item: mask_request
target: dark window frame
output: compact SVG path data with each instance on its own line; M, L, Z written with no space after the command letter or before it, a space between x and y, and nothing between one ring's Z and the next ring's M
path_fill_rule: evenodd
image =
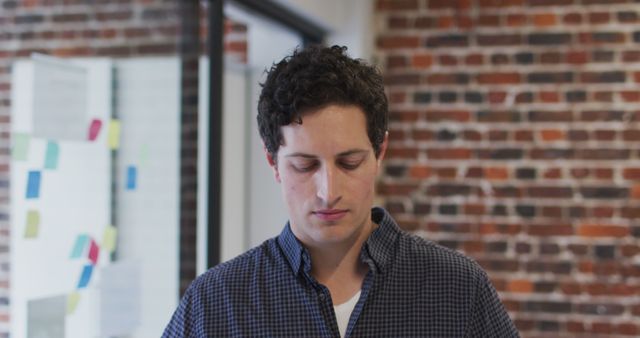
M208 144L209 150L207 198L207 269L220 263L221 257L221 191L222 177L221 173L222 147L223 84L224 64L224 0L209 0L208 23L208 54L210 59L209 76L209 137ZM325 29L321 27L288 8L272 0L226 0L235 4L252 13L284 26L301 35L304 45L315 44L322 44L327 33Z

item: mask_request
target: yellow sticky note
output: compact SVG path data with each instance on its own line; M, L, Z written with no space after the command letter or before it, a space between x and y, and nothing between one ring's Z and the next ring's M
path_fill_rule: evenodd
M115 150L119 148L120 134L120 121L114 119L110 121L108 131L108 144L110 148Z
M75 311L79 302L80 298L80 293L76 292L73 292L67 296L67 309L66 313L69 314L73 314Z
M103 235L102 246L102 248L105 250L110 253L114 251L116 246L117 230L114 226L110 225L105 228Z
M34 210L29 210L27 213L26 227L25 234L25 238L35 238L38 236L40 220L40 215L38 211Z

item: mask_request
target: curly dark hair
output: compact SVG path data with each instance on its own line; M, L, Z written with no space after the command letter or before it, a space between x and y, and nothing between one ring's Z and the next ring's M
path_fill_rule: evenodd
M388 104L380 72L374 67L359 59L352 59L346 53L346 47L334 46L330 47L310 46L305 48L295 50L292 55L273 65L268 72L266 81L262 85L262 91L259 99L257 120L261 137L267 150L275 160L279 147L283 142L281 127L294 122L302 124L302 114L331 104L344 105L356 105L364 111L366 116L368 136L374 150L375 156L379 156L388 123Z

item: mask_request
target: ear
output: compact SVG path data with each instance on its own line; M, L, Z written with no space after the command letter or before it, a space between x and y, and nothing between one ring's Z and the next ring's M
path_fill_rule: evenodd
M378 168L379 168L386 153L386 152L388 145L389 134L388 131L386 131L384 137L384 139L380 146L380 152L377 159L377 164Z
M273 158L272 154L268 151L264 145L263 146L263 150L265 154L267 161L269 165L272 169L274 173L275 180L279 183L281 183L281 181L278 168L276 159Z

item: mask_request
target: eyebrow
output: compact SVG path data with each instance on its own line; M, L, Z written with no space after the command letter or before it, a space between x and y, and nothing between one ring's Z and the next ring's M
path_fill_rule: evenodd
M351 149L346 151L345 151L338 154L337 157L346 157L351 155L368 153L370 151L363 149ZM284 156L287 158L296 157L300 157L308 159L313 159L317 158L317 156L305 153L299 152L295 152Z

